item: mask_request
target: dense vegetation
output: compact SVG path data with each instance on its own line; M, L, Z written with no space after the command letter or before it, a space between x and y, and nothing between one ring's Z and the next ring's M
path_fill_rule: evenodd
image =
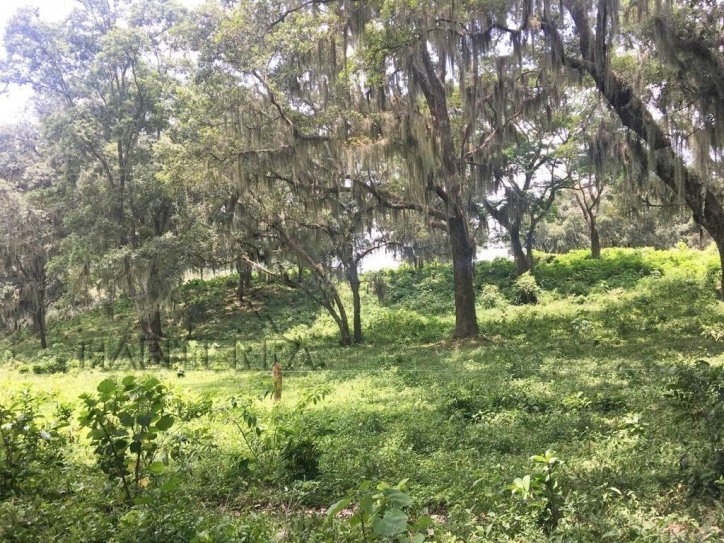
M724 5L721 1L647 0L206 0L191 7L171 0L75 0L65 19L48 22L32 6L17 10L3 30L0 92L31 91L27 120L0 127L0 539L15 541L640 541L721 539L721 494L724 483L724 371L721 364L724 231ZM401 269L362 273L383 249L407 263ZM504 244L512 260L479 261L480 248Z
M378 540L459 541L702 541L722 538L719 501L724 473L722 431L722 304L715 298L719 262L716 251L689 250L683 246L671 251L611 249L594 261L587 250L539 258L534 278L516 279L514 262L499 260L477 264L476 297L482 335L477 342L449 341L454 324L450 265L438 264L365 275L363 287L365 343L351 350L337 347L337 330L329 315L288 284L260 282L249 294L250 305L238 304L233 274L186 283L183 298L203 309L203 319L192 330L187 353L172 349L171 368L152 366L140 372L138 345L129 344L134 363L121 355L111 368L112 343L133 327L134 310L118 300L112 316L101 309L49 324L49 349L39 352L30 332L3 339L2 395L3 401L2 491L0 539L10 541L366 541ZM283 397L277 404L270 398L271 371L261 369L263 353L284 367ZM164 324L179 339L189 336L182 316ZM231 338L240 342L237 369L232 371ZM80 344L91 344L81 369ZM110 427L133 430L126 434L103 433ZM381 305L374 287L385 284Z

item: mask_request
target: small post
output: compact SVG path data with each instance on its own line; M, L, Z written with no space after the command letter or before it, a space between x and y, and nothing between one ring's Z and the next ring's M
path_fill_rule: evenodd
M274 387L273 400L274 402L278 402L281 400L282 392L282 370L280 364L276 360L272 368L273 382Z

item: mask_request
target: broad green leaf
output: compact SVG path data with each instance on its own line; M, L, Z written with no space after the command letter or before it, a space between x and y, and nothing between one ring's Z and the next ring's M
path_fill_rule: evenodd
M87 436L90 439L102 439L105 435L102 429L97 428L90 431Z
M132 375L127 375L129 376L124 377L122 381L122 385L127 386L133 385L135 382L136 378Z
M124 412L120 414L119 415L119 419L122 425L128 427L132 427L134 424L134 418L131 414Z
M385 513L385 514L382 518L376 517L373 522L373 530L375 534L385 537L394 537L406 531L407 527L408 516L404 512L399 509L391 509Z
M359 502L360 508L363 513L368 516L372 516L375 512L375 510L372 496L368 494L361 496Z
M163 416L156 422L155 426L157 430L161 431L165 431L169 429L173 426L174 422L174 417L168 414Z
M107 394L111 393L116 390L117 386L116 382L112 379L109 378L102 381L97 387L97 391L103 394Z
M384 491L385 496L392 504L399 508L407 506L411 504L413 500L410 496L398 490L393 488L389 488Z
M149 465L148 469L151 474L156 475L160 475L165 472L166 466L161 462L153 462L153 463Z
M337 515L341 511L348 506L351 502L351 498L347 497L335 503L328 509L327 514L328 517L332 517Z
M143 382L143 385L144 389L149 390L153 389L155 387L160 384L160 382L157 378L153 377L149 378Z
M153 419L154 415L153 413L144 413L139 415L138 414L137 420L136 418L138 424L142 426L149 426L151 423Z

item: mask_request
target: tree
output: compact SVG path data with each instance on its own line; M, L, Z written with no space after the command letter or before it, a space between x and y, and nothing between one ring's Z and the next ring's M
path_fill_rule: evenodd
M14 331L25 318L29 318L40 339L41 347L47 348L46 317L48 307L58 298L62 291L57 275L47 269L48 262L56 254L61 233L57 213L43 200L54 181L53 172L49 165L49 159L36 126L25 124L0 126L0 225L0 296L3 300L2 320L7 328Z
M503 150L504 157L495 171L496 193L483 199L483 207L505 230L509 238L518 276L534 268L533 256L534 234L538 225L548 214L559 192L570 185L571 176L570 167L558 150L564 148L568 141L577 137L573 130L566 125L564 115L558 115L556 120L538 118L533 121L517 122L518 143Z
M471 11L457 3L388 2L383 6L372 3L314 1L295 5L260 2L239 4L229 15L202 54L216 70L222 65L250 95L243 107L228 117L234 126L244 126L246 137L236 154L248 173L259 165L300 180L309 172L334 164L344 175L328 176L326 183L349 181L356 189L374 196L380 206L395 212L414 211L426 214L430 226L446 231L453 264L457 338L478 335L473 284L473 260L475 253L475 231L482 220L475 205L476 195L490 189L496 147L513 141L508 122L557 101L548 91L549 84L523 61L521 44L527 29L507 29L508 10L484 6ZM514 55L500 55L504 38L510 38ZM514 13L524 16L531 10L522 7Z
M663 88L657 100L643 77L642 84L634 85L627 76L625 62L618 62L616 51L624 28L619 24L621 5L609 0L565 0L561 4L565 11L558 14L558 21L571 17L576 35L561 32L553 14L554 8L547 4L540 15L541 27L558 64L590 77L600 94L628 129L634 155L644 171L652 171L673 194L679 194L691 211L696 222L705 228L717 245L724 265L724 212L720 192L720 175L709 167L721 160L724 83L724 63L721 52L722 20L721 6L713 2L695 3L674 2L667 4L643 2L635 14L636 25L628 29L637 40L633 51L656 53L670 70L658 71L652 84ZM658 123L649 106L663 110L662 120ZM687 159L691 150L697 159L692 162ZM641 70L636 65L629 73Z
M103 0L83 0L63 23L45 24L32 9L20 9L7 27L5 39L8 60L2 67L2 81L31 86L38 96L37 108L50 139L54 140L63 155L62 166L68 186L64 224L72 234L63 241L62 250L66 275L86 278L77 285L87 288L96 279L103 291L113 296L118 289L133 299L153 360L161 360L160 338L162 334L161 307L183 272L183 245L173 234L178 203L167 186L156 178L155 146L169 122L169 110L174 84L166 39L179 14L170 2L126 2L110 3Z
M46 318L47 309L57 298L60 293L57 277L47 271L46 265L57 249L57 224L52 215L32 205L26 195L16 189L9 183L0 179L0 272L0 297L2 301L2 319L8 329L15 330L22 319L29 316L40 339L41 348L47 348Z

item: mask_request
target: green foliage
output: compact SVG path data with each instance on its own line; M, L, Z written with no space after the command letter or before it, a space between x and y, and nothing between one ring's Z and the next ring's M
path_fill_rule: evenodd
M716 446L719 419L705 417L716 405L717 382L705 378L680 382L670 360L705 359L711 369L720 368L722 307L707 279L711 253L678 249L673 251L636 251L653 270L625 284L615 272L603 284L586 281L579 296L564 296L565 274L552 292L542 287L538 305L515 306L508 303L480 312L484 342L449 342L452 314L431 315L424 306L413 310L415 289L380 308L363 288L369 341L350 350L335 348L334 323L292 291L274 283L259 285L247 295L262 315L270 314L280 332L307 345L316 366L300 365L285 374L283 402L256 397L268 387L269 373L190 369L180 381L172 369L153 369L157 379L189 387L189 392L167 391L164 413L175 417L174 426L156 436L163 473L145 472L136 503L118 499L121 479L87 467L98 444L77 428L73 403L101 370L122 390L122 375L108 368L77 370L71 358L68 374L18 374L17 365L35 360L37 347L25 348L24 340L12 345L15 366L0 369L0 396L30 382L34 390L51 391L38 410L59 422L69 421L54 449L67 459L60 469L33 471L0 506L0 539L11 541L154 541L154 534L169 540L227 540L354 543L362 539L359 522L349 523L359 506L360 493L332 520L322 507L358 487L360 480L414 480L414 503L400 509L407 517L406 531L390 538L377 535L368 517L365 527L369 540L393 541L411 537L440 542L661 541L677 529L682 538L720 540L721 516L702 495L720 497ZM219 277L193 286L215 315L196 330L210 336L239 333L244 338L265 337L266 321L235 307L234 282ZM95 311L69 320L55 320L51 334L75 335L92 328L110 336L129 316L117 311L114 321ZM546 488L544 463L531 470L527 451L553 449L566 459L566 470L555 468ZM289 360L285 340L267 339L268 356ZM527 499L503 490L509 481L531 479ZM426 268L413 271L418 280L432 286L446 277L435 265L425 281ZM208 343L212 369L227 356L224 345ZM511 301L513 282L501 276L500 282L488 282ZM261 354L260 342L243 343L253 363ZM424 294L441 306L449 295L442 288ZM436 522L418 531L417 519L431 516ZM128 478L134 495L133 456L129 454ZM312 403L318 390L330 390L323 403ZM550 527L556 506L561 515L554 530ZM237 397L235 408L222 398Z
M546 451L545 455L535 455L530 458L542 469L535 474L517 478L506 488L519 497L526 505L537 513L538 523L546 533L552 532L557 526L563 515L563 509L565 505L565 499L559 486L558 471L563 462L550 451Z
M513 288L514 296L513 303L517 305L534 305L538 303L540 288L537 283L535 278L529 271L517 279Z
M261 424L258 411L260 401L247 398L231 398L230 408L225 411L226 419L235 426L246 448L247 454L238 459L238 465L241 471L263 479L300 480L315 479L319 473L319 460L321 452L317 441L304 422L303 414L311 405L315 405L323 400L329 392L326 388L319 388L305 394L290 412L285 412L278 406L273 409L268 424Z
M705 360L699 360L692 364L680 364L671 368L667 386L667 391L675 406L679 416L695 424L703 435L705 446L700 450L685 451L685 468L694 469L693 475L696 481L713 490L721 491L724 480L724 368L720 366L713 366ZM698 471L694 461L698 454Z
M58 430L67 425L66 421L41 424L40 399L27 390L20 393L0 403L0 499L18 493L37 476L53 467L57 467L61 464L63 457L62 447L64 439Z
M371 481L364 481L357 487L348 491L346 497L330 506L327 512L328 518L333 518L346 508L353 507L354 514L347 520L350 526L359 528L360 540L364 542L393 539L400 542L413 543L422 543L425 539L424 530L432 524L432 519L426 516L420 517L413 522L405 511L414 501L408 494L403 492L407 481L405 479L393 487L383 482L375 486Z
M499 286L492 284L490 285L484 285L481 290L480 302L483 308L488 309L503 307L507 305L507 301L500 291Z
M91 429L87 436L95 447L94 451L101 469L110 479L121 481L126 501L139 500L145 488L161 479L165 472L168 461L160 439L173 425L175 420L167 411L169 396L166 388L155 378L149 377L139 381L130 374L119 383L111 378L103 380L97 387L97 394L85 394L81 395L85 408L80 418L82 426Z
M117 529L109 540L110 543L150 543L162 541L186 541L196 543L231 543L244 540L244 533L234 523L220 515L212 513L201 513L195 509L196 504L185 500L181 501L177 497L171 500L157 500L145 505L133 508L121 517Z

